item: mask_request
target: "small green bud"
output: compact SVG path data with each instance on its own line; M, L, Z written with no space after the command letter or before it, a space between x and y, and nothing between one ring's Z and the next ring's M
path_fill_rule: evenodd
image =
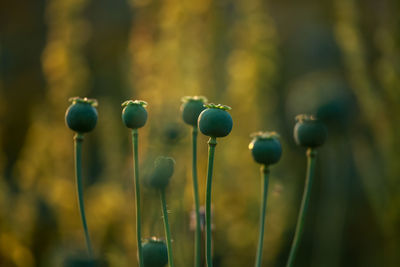
M83 98L77 97L73 97L68 100L73 103L68 107L65 116L65 120L68 127L72 130L78 133L86 133L92 131L95 127L97 123L98 116L96 108L97 104L97 100L93 99Z
M154 168L149 177L148 184L148 185L153 187L157 189L164 189L169 183L174 171L175 160L173 159L174 158L161 156L156 159L154 164Z
M322 145L326 141L327 131L325 125L319 120L313 116L306 115L302 114L295 117L297 122L294 128L294 138L296 143L301 146L305 147L314 148Z
M232 109L230 107L220 104L216 105L211 103L211 104L204 105L207 109L201 112L198 119L198 126L200 130L204 135L212 137L225 137L231 132L233 124L232 117L227 111Z
M207 98L206 98L202 96L186 96L182 98L182 102L183 102L181 106L182 116L184 122L192 126L197 126L198 118L201 112L207 108L203 105L207 102Z
M253 157L256 162L268 166L276 163L280 160L282 153L282 148L281 144L279 140L279 135L275 132L258 132L251 135L253 139L249 145L249 149L250 149Z
M153 237L151 238L146 240L142 244L143 259L144 263L144 267L164 267L168 262L168 254L167 247L165 241Z
M137 129L142 127L145 125L148 116L147 111L145 108L147 107L147 102L140 100L128 100L122 103L123 110L122 113L122 120L126 127L133 129Z

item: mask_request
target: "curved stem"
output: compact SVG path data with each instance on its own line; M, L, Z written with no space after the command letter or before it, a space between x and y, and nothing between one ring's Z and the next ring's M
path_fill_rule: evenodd
M140 195L139 172L138 146L138 130L133 128L132 133L132 138L134 157L134 182L135 192L136 214L136 233L137 243L138 253L139 263L139 267L143 267L144 266L143 261L142 246L141 241L141 212Z
M160 192L161 203L163 216L165 232L167 244L168 258L168 262L170 267L174 267L173 257L172 248L171 235L169 223L168 218L168 214L166 202L165 193L165 189L161 189Z
M89 232L86 220L84 205L83 193L82 174L81 158L82 150L83 135L78 133L77 133L74 138L75 160L75 171L76 177L77 195L80 213L81 218L84 231L85 238L86 244L88 251L89 256L92 260L93 256L93 252L89 234Z
M192 151L193 155L192 160L192 166L193 188L194 197L195 211L196 227L195 232L195 246L194 263L195 267L200 267L201 261L200 263L201 251L201 228L200 223L199 200L198 183L197 174L197 137L198 131L197 127L193 127L192 134Z
M263 188L262 186L262 202L260 210L260 215L259 236L258 248L257 252L256 261L255 267L261 267L262 259L263 246L264 234L264 229L266 213L267 199L268 188L269 180L269 170L268 166L263 165L261 168Z
M213 137L212 136L208 142L209 146L208 161L207 180L206 191L206 259L207 265L208 267L212 267L212 243L211 214L211 197L212 181L213 163L214 159L215 147L217 144L216 138Z
M316 151L311 148L308 148L307 153L307 171L304 191L300 211L297 223L296 230L293 242L291 248L288 261L286 267L292 267L294 262L300 241L302 236L304 223L310 197L311 189L314 175L315 163L315 159L317 154Z

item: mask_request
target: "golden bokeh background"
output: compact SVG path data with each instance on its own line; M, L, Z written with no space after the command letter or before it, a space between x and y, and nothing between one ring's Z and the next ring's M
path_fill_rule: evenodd
M121 122L121 103L128 99L142 99L148 102L149 121L140 132L141 177L145 178L158 154L176 158L176 170L167 194L175 260L178 267L193 266L193 232L190 228L190 212L193 206L192 198L190 128L182 123L179 110L181 97L187 95L205 95L211 102L231 105L234 124L232 133L219 141L216 150L213 193L215 266L244 267L254 265L257 241L261 183L259 171L247 148L250 133L261 130L274 130L280 132L284 155L277 165L272 167L267 211L263 266L285 266L299 209L305 174L305 151L295 145L292 136L295 115L299 113L316 113L324 119L329 129L329 140L320 150L310 208L296 266L328 267L343 266L400 266L400 141L400 35L399 2L394 0L369 1L339 0L322 1L202 0L183 1L175 0L96 0L3 1L0 9L0 267L62 266L64 259L85 252L85 246L76 198L73 163L73 134L64 124L64 114L71 96L85 96L98 99L99 122L95 130L85 136L83 158L86 213L95 252L112 267L136 266L136 252L132 179L133 173L130 133ZM143 237L164 236L159 197L151 190L143 187ZM198 144L200 195L203 204L207 159L207 138L200 134Z

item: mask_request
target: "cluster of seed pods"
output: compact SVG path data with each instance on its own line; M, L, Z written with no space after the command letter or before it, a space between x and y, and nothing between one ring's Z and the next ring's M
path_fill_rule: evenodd
M138 153L139 137L138 130L147 124L147 102L139 100L129 100L122 103L122 120L125 126L131 130L132 134L133 155L136 222L136 232L139 267L162 267L168 263L170 267L174 267L174 263L171 242L171 232L169 226L165 192L174 171L175 162L173 158L160 156L156 159L152 173L146 179L146 184L159 192L164 222L165 240L153 237L142 242L141 231L141 206L139 176L139 157ZM224 105L208 103L204 96L183 97L181 108L182 118L185 123L192 127L192 171L196 226L195 239L194 266L201 267L201 234L197 172L197 141L198 129L203 134L210 137L208 142L209 146L205 203L205 224L206 238L205 243L206 265L212 267L213 263L212 258L211 210L212 182L215 148L217 144L217 138L226 137L231 132L233 125L232 118L228 111L232 108ZM72 103L67 109L65 118L67 126L76 133L75 138L75 169L78 201L88 252L88 258L85 266L100 266L99 262L94 257L84 210L83 193L81 169L81 146L83 139L83 134L91 131L95 128L97 121L97 101L93 99L75 97L70 99ZM299 115L294 129L294 138L297 144L307 148L307 171L304 192L295 233L287 264L288 267L292 267L301 238L315 168L316 148L322 145L325 141L327 132L323 123L313 116ZM261 165L261 173L263 186L260 210L260 221L259 238L256 255L255 266L260 267L262 262L263 242L270 166L277 163L283 154L279 136L276 132L258 132L251 135L252 140L249 146L253 159Z

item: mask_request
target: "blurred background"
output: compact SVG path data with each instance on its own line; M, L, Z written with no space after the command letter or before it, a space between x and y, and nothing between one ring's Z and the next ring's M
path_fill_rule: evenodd
M253 162L248 147L250 133L261 130L274 130L280 132L284 155L279 164L272 166L267 211L263 266L285 266L294 232L303 189L306 164L305 150L295 145L292 136L295 114L313 112L325 120L329 130L328 142L320 149L308 216L296 266L400 266L400 89L400 2L393 0L368 1L345 0L316 1L208 0L126 0L21 0L1 2L0 10L0 267L62 266L63 260L86 251L76 198L73 163L73 134L64 124L64 114L71 96L85 96L98 99L99 122L95 130L85 136L83 158L87 218L95 251L113 267L136 266L136 251L132 179L133 173L130 133L121 122L121 103L127 99L142 99L148 102L149 122L140 131L140 161L143 180L159 154L176 158L176 171L167 193L176 266L193 266L193 233L190 227L190 212L193 206L192 198L190 129L180 118L180 97L187 95L204 95L212 102L229 105L234 122L233 133L219 141L216 151L213 194L215 231L214 240L215 266L249 267L254 264L258 231L261 180L258 165ZM159 197L154 191L143 187L143 237L164 236ZM207 138L200 135L198 143L200 193L203 204L207 159Z

